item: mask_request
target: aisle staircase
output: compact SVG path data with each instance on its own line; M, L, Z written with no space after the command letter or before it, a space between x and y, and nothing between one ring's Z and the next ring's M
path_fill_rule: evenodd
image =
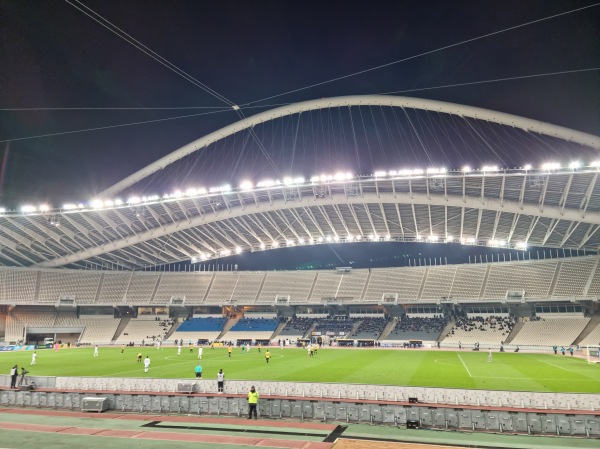
M577 345L587 337L600 323L600 314L597 314L593 315L588 323L581 333L575 340L573 344Z
M507 338L505 339L504 344L509 344L517 335L523 327L525 323L521 320L515 324Z
M232 318L228 319L224 326L222 331L216 339L217 341L221 340L230 329L236 324L237 324L241 317L236 316L236 318Z
M126 327L129 322L131 318L129 317L123 317L120 322L113 336L111 341L113 342L119 337Z

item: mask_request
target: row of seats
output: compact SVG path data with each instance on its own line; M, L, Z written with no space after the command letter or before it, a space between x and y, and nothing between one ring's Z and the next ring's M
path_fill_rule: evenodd
M252 381L260 395L308 398L351 399L363 400L408 402L410 398L416 398L422 403L454 405L527 408L570 410L600 410L600 394L569 393L520 392L506 391L448 389L442 388L371 385L367 388L357 388L357 384L345 384L267 381ZM216 379L163 379L71 377L56 377L56 388L74 390L119 391L161 392L176 392L179 383L194 384L196 393L218 394ZM248 381L225 380L225 392L229 394L245 394L250 386Z
M600 294L600 256L578 257L546 260L440 266L373 269L358 269L342 273L335 271L245 272L97 272L85 270L37 270L10 268L0 268L0 301L26 303L56 303L61 296L74 296L78 304L168 304L172 296L185 298L187 304L259 303L272 304L277 296L289 296L292 304L319 303L328 298L337 298L346 303L359 302L378 303L385 294L394 294L402 301L431 300L450 298L462 300L493 299L503 298L507 291L525 291L528 298L570 298Z

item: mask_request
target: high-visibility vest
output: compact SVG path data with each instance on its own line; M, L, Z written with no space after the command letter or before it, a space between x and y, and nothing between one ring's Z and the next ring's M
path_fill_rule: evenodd
M257 393L256 391L254 392L250 391L248 394L248 403L251 404L257 404L259 397L258 391Z

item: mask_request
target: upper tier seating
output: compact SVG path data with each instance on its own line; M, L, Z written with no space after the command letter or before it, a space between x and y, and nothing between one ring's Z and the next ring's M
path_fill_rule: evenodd
M541 320L529 321L525 322L522 328L512 341L511 344L515 345L560 346L567 346L572 344L581 333L591 318L575 318L549 318Z

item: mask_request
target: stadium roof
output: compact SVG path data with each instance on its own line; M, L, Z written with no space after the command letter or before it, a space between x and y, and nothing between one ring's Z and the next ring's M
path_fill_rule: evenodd
M459 242L463 244L523 249L529 246L581 249L597 252L600 248L600 162L594 161L587 165L562 168L556 165L505 170L490 166L452 171L441 168L394 170L358 177L348 173L268 181L256 184L245 183L236 188L228 186L190 190L162 196L131 197L126 200L101 198L88 204L73 204L57 209L42 205L25 207L19 212L4 212L0 217L0 262L6 265L48 267L118 266L133 269L184 261L203 261L240 253L303 245L365 241L412 241L438 243ZM469 113L473 116L543 134L552 134L566 140L573 138L594 147L600 138L517 117L453 105L455 114ZM170 155L152 166L154 171L179 158ZM114 194L132 183L126 180L105 192ZM270 116L277 116L283 109L297 113L303 108L293 106L275 110ZM252 126L252 117L230 126ZM359 103L367 97L344 97ZM444 104L428 101L427 107L439 107ZM225 137L226 129L211 134ZM189 145L199 148L201 139Z

